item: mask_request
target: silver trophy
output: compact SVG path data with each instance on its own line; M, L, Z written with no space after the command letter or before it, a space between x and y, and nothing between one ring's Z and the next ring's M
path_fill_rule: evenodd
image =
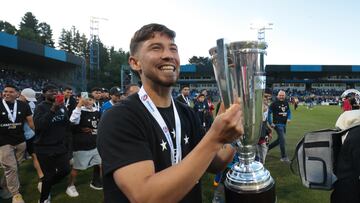
M236 101L240 99L243 111L243 117L244 135L239 139L235 141L235 147L239 158L239 162L234 164L227 174L225 182L225 197L227 203L253 202L262 203L272 203L276 202L275 187L275 183L268 170L264 168L263 164L255 160L255 145L257 144L261 131L263 116L263 97L266 83L264 59L265 51L267 46L265 42L253 41L242 41L229 43L225 43L224 38L217 40L217 47L210 49L215 77L220 91L220 95L226 108Z

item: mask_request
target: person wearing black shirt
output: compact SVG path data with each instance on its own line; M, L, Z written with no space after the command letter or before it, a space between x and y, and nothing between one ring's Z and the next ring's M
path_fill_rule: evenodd
M77 104L76 100L73 96L73 91L71 87L65 87L63 91L64 99L64 104L68 111L68 112L72 112L75 108Z
M37 156L44 175L42 179L42 186L41 190L40 203L46 202L50 202L49 198L51 187L57 183L70 173L70 167L68 149L67 137L70 136L70 126L69 117L63 100L55 99L58 90L56 86L48 85L43 88L43 93L46 100L36 106L34 114L35 132L36 135L34 143L35 152Z
M194 110L195 112L198 116L200 120L202 128L203 128L205 132L209 129L210 125L209 118L210 111L209 113L209 108L208 104L205 100L205 95L203 94L199 94L195 102L194 103Z
M96 148L97 127L100 119L100 112L96 110L93 106L94 100L90 97L87 99L81 98L77 106L72 113L70 118L70 122L75 125L75 132L73 136L73 168L71 172L69 184L67 188L66 193L71 197L75 197L80 196L75 186L75 180L77 176L79 170L85 170L91 167L96 166L100 166L101 162L101 159L98 152ZM102 188L102 184L98 176L94 176L89 186L95 189Z
M189 97L190 89L188 85L183 85L181 89L181 94L175 99L178 100L180 102L181 102L189 106L190 106L190 101Z
M102 89L98 87L95 87L91 89L91 93L93 100L94 98L94 102L93 106L98 110L96 111L100 111L101 107L103 103L104 102L100 99L102 99L102 95L101 93Z
M272 128L274 128L278 136L276 140L270 143L269 148L269 150L279 145L280 145L281 157L280 161L288 163L290 162L286 154L285 145L286 125L290 122L291 118L291 113L289 104L285 99L287 94L283 91L281 89L278 93L276 101L270 104L268 112L268 122Z
M3 98L0 103L0 164L4 169L4 177L0 187L4 190L8 190L11 194L13 203L23 203L24 201L20 193L19 194L20 183L18 175L18 163L23 160L24 154L26 147L24 132L24 123L28 124L30 128L34 130L34 126L31 109L27 103L16 100L18 93L18 89L12 85L5 85L3 92Z
M100 120L98 131L98 149L103 162L104 174L104 197L106 203L125 202L166 202L201 203L201 193L199 181L206 170L217 172L225 168L232 159L235 151L230 145L223 144L230 143L241 136L243 132L241 117L242 112L239 104L234 104L222 114L216 118L211 128L200 142L199 126L200 124L192 109L185 105L173 100L171 96L172 88L179 76L180 64L177 46L174 41L175 33L163 25L155 24L148 24L137 31L131 41L129 62L133 70L139 74L143 85L138 94L133 94L110 109Z

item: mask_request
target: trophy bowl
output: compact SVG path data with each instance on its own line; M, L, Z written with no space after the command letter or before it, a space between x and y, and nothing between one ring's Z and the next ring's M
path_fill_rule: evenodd
M236 149L239 162L235 163L226 175L225 186L225 197L227 203L253 202L262 203L272 203L276 202L275 187L275 183L268 170L259 162L255 160L255 146L257 143L261 132L263 117L263 99L266 83L264 56L266 53L267 44L265 42L253 41L241 41L226 43L224 39L218 39L216 47L211 48L209 51L212 60L215 76L223 104L227 108L237 100L240 99L243 111L243 117L244 135L233 143Z

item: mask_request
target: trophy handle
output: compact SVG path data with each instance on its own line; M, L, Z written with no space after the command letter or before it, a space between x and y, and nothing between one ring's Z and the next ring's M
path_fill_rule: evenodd
M219 88L220 86L220 95L226 109L229 108L233 101L232 100L231 102L232 98L230 94L231 89L231 80L226 79L230 77L230 73L228 63L228 58L227 60L228 54L226 40L222 38L217 40L217 50L216 59L217 67L213 66L214 68L215 73L215 77L220 77L215 79L218 83Z

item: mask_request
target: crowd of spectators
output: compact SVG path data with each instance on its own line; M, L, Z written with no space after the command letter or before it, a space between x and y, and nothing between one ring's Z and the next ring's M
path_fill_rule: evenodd
M47 78L43 78L32 73L28 73L14 70L10 69L1 69L0 72L0 91L4 90L4 85L8 84L12 84L19 88L20 89L22 89L30 87L34 90L37 91L41 91L42 87L46 84L51 83L55 83Z
M303 102L307 103L312 102L316 104L321 104L322 102L333 103L339 103L341 100L341 95L344 91L345 90L329 89L315 89L305 90L287 89L285 91L289 98L296 98L300 101L298 102ZM277 94L278 90L273 90L273 95Z

